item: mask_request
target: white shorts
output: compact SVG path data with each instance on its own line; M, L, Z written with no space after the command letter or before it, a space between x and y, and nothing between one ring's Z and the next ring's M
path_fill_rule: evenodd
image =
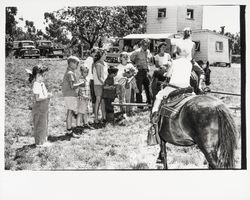
M67 110L71 110L75 112L77 112L78 108L77 110L78 106L78 101L77 97L69 96L71 97L64 97L64 99Z
M175 88L171 87L167 87L169 86L166 87L158 92L156 96L156 99L162 100L165 95L167 97L172 91L177 90Z

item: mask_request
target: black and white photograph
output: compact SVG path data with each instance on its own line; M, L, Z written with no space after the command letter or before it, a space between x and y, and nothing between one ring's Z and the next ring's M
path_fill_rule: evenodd
M3 145L3 173L30 173L34 172L65 173L99 173L114 172L159 173L167 177L169 173L181 174L198 173L208 173L212 175L227 173L244 173L247 169L246 90L246 4L208 4L200 2L200 4L168 4L162 1L155 5L143 3L137 5L127 4L88 4L80 1L76 4L45 3L34 4L8 4L4 6L4 45L2 57L3 63L4 94ZM245 199L246 195L241 194L239 199ZM156 185L149 180L148 184Z

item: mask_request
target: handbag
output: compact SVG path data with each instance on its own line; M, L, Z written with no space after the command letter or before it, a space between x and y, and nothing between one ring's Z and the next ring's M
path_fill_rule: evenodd
M158 132L158 126L159 125L155 124L151 126L148 131L147 142L147 143L149 146L153 146L159 144L160 144L160 138Z

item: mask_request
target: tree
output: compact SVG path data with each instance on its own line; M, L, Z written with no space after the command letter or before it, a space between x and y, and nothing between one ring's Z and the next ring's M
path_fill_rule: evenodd
M229 41L230 49L232 50L232 54L239 54L237 55L241 54L240 39L240 35L239 33L233 34L229 32L227 32L224 34L230 38Z
M135 7L131 6L107 7L98 7L94 6L92 7L70 7L51 13L46 13L45 19L49 19L51 23L50 23L46 29L47 32L57 38L61 37L62 32L58 31L59 27L57 26L63 27L72 34L71 35L82 43L87 43L90 49L97 43L100 42L101 38L106 36L110 37L122 37L128 34L133 33L145 33L146 13L146 6L139 6Z
M53 40L58 43L63 43L61 44L65 45L70 43L70 40L67 35L68 35L68 32L64 22L57 16L60 15L61 10L58 10L58 11L51 13L47 13L49 12L44 13L45 24L47 25L45 29L46 31L46 38Z
M6 34L10 34L8 35L13 36L13 33L16 27L17 21L16 23L15 17L17 13L17 7L6 7L5 12L6 10L6 27L5 25Z
M35 22L31 21L26 20L25 23L25 28L27 29L26 34L26 38L24 39L35 40L37 39L36 34L36 29L34 25L34 23Z
M15 19L15 15L17 14L17 8L15 7L6 7L5 9L6 15L5 32L6 33L5 40L5 56L7 57L10 53L12 49L13 45L13 33L15 32L16 26L17 23Z

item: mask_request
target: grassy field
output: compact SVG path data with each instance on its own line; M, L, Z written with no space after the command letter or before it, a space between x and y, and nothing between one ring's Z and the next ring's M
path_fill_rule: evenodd
M149 111L137 113L137 115L129 118L123 122L123 126L113 126L109 125L102 129L88 130L78 139L70 138L65 136L65 124L66 112L61 91L61 83L67 64L65 60L12 59L6 59L5 112L5 169L10 170L36 170L91 169L160 169L163 167L155 163L159 150L159 146L147 146L146 142L149 125ZM50 147L40 148L36 148L34 144L34 139L32 135L31 116L31 110L28 109L31 104L31 85L27 82L28 77L24 69L26 68L31 69L34 65L39 63L49 67L49 72L47 86L54 96L51 100L50 104L49 123L49 130L50 140L54 145ZM169 169L200 169L207 168L207 164L203 155L196 146L188 147L177 147L167 143L168 159ZM240 93L240 68L216 68L212 67L211 80L212 82L211 89L236 93ZM220 98L228 105L233 106L240 106L240 97L216 95ZM240 111L231 111L235 119L240 132ZM237 153L237 168L240 168L240 144ZM92 115L89 120L94 120Z

